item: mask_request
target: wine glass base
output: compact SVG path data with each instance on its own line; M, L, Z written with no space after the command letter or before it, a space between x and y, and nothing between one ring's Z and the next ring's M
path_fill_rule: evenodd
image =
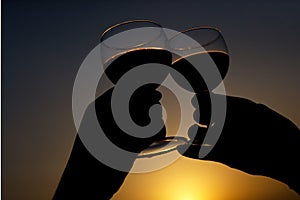
M139 158L151 157L167 153L177 149L178 146L184 145L188 143L188 141L185 137L173 136L171 137L167 137L163 140L152 143L150 146L139 154L138 157Z

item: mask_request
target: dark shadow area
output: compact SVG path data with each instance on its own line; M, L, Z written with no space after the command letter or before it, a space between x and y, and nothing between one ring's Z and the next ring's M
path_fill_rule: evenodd
M77 134L71 154L53 199L110 199L122 184L128 172L122 172L111 168L102 163L92 156L88 151ZM151 137L145 138L139 138L129 135L121 130L116 123L113 116L111 108L111 101L113 89L110 89L96 99L95 103L90 105L95 107L97 117L100 125L107 138L118 147L125 150L138 153L142 151L155 141L165 138L166 134L166 130L164 126L158 133ZM159 63L169 65L171 64L171 53L161 50L144 50L140 51L134 51L121 56L111 63L106 70L106 74L113 82L117 82L121 78L122 74L117 73L112 68L121 69L124 74L135 66L138 66L144 63ZM133 121L140 126L145 126L150 123L149 112L149 108L154 104L159 104L162 95L156 90L159 84L146 84L136 90L131 96L129 104L129 111ZM133 164L134 159L124 163L129 171ZM87 123L85 119L90 117L85 115L80 125ZM158 117L162 120L161 113Z
M227 111L225 123L220 137L217 143L212 150L204 159L223 163L229 166L251 174L267 176L278 180L286 184L298 193L300 193L300 166L299 162L300 142L300 131L292 122L283 116L264 105L255 103L249 100L243 98L227 96ZM200 147L199 145L193 145L182 155L197 159ZM201 144L206 134L206 129L199 128L195 139Z
M268 176L288 184L291 188L300 194L300 166L299 162L300 142L300 131L291 121L262 104L257 104L249 100L241 98L227 96L227 111L225 124L221 135L217 143L213 149L204 159L223 163L229 166L246 172L252 174ZM122 184L127 174L111 168L101 163L90 154L77 136L68 162L53 199L110 199L117 191ZM111 110L111 102L112 88L96 99L95 103L98 120L106 136L115 144L121 148L133 152L140 152L145 149L153 142L165 137L166 132L165 127L157 134L149 138L137 138L130 136L122 131L115 122ZM156 62L164 64L171 65L171 55L159 50L157 51L152 51L148 54L141 52L144 56L140 57L138 51L120 57L109 66L115 66L106 70L108 77L115 82L126 72L136 66L146 63ZM148 84L135 91L130 100L129 108L132 119L139 125L143 126L147 125L150 121L148 114L149 108L156 103L158 104L161 97L160 93L156 91L158 84ZM211 105L208 91L203 93L203 87L198 87L197 83L203 82L202 78L194 74L182 73L187 79L192 78L193 88L198 91L196 96L199 101L201 119L195 114L195 120L203 124L210 124ZM200 145L193 145L182 155L193 158L198 159ZM206 133L206 129L199 128L195 138L201 145ZM116 72L116 69L123 65L122 73ZM134 160L128 162L128 170L132 167Z

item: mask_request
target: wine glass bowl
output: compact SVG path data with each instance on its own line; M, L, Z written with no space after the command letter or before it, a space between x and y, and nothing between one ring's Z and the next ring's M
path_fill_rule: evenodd
M194 27L189 29L182 31L174 36L169 40L169 47L175 51L173 52L178 52L178 54L174 53L172 67L178 71L188 79L196 93L208 90L205 80L201 76L197 70L197 67L201 68L201 66L194 66L188 61L193 60L204 61L208 59L209 56L215 64L222 79L224 79L227 73L229 65L229 54L227 46L225 41L219 29L212 27ZM212 88L216 88L219 83L215 83ZM184 88L189 90L185 85Z
M101 45L101 54L103 63L108 63L116 58L121 55L128 52L140 49L163 49L167 39L165 35L161 25L155 21L147 20L129 20L117 24L110 27L104 31L100 38Z

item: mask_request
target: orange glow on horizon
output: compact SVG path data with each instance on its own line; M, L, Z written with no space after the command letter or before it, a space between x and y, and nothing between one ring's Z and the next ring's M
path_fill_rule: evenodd
M254 176L232 168L222 164L209 161L196 160L184 157L180 157L175 163L163 169L153 172L141 174L129 174L124 183L117 193L113 196L112 200L199 200L232 200L237 199L250 200L267 200L265 199L280 200L295 200L300 198L296 193L288 188L287 185L273 179L261 176Z

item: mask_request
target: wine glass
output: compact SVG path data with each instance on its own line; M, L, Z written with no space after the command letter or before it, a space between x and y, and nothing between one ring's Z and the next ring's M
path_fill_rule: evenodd
M157 63L169 66L172 64L172 55L166 48L168 40L161 25L156 22L148 20L130 20L112 26L105 31L104 32L101 37L101 54L105 71L105 76L101 77L98 88L104 88L110 80L112 88L122 77L122 76L135 67L149 63ZM159 154L175 150L178 145L181 145L187 142L186 138L172 136L174 137L165 137L160 139L152 144L146 149L140 153L138 157L150 157ZM163 82L164 76L159 82ZM160 85L158 83L156 87Z
M179 81L178 82L181 87L191 92L195 92L195 96L192 100L193 105L197 107L193 114L195 121L190 124L189 134L190 138L187 143L182 146L189 146L186 153L191 157L198 158L198 154L201 147L206 146L211 146L211 144L203 144L208 128L213 128L214 124L219 122L211 121L212 108L211 97L213 88L214 89L219 85L224 78L228 70L229 64L229 52L225 41L219 29L212 27L194 27L189 29L182 31L169 39L169 46L173 51L173 56L172 67L175 69L188 80L192 88L183 84ZM215 64L216 69L215 73L219 73L220 78L213 81L208 85L203 77L199 72L203 65L207 64L209 59ZM199 66L194 66L188 61L196 60ZM175 74L171 74L176 82L178 79ZM196 106L196 99L198 105ZM199 109L201 113L200 115Z

